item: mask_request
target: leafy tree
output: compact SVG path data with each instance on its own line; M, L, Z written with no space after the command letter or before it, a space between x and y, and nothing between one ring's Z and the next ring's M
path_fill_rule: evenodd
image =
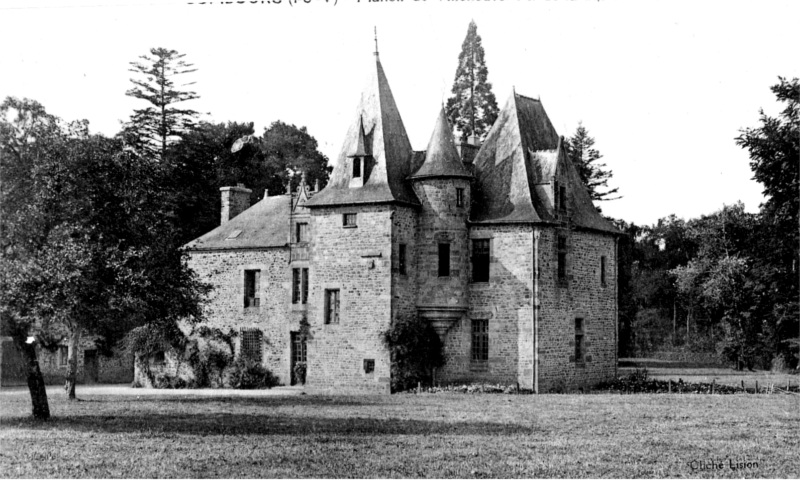
M130 71L138 74L140 78L132 78L133 87L127 91L126 95L146 101L152 106L135 110L129 122L124 128L123 135L127 142L141 154L149 158L164 158L168 144L185 134L193 128L198 113L192 109L178 108L176 104L200 98L195 92L178 90L177 88L191 86L194 82L175 86L176 77L197 71L192 64L187 63L182 59L186 56L172 49L154 48L149 51L152 56L144 55L140 57L143 62L131 62Z
M0 305L4 331L9 331L30 364L29 385L36 384L35 348L24 347L30 337L38 338L40 345L49 338L68 336L70 341L67 387L70 398L74 398L78 343L84 333L99 335L102 343L111 344L133 326L149 322L173 323L179 320L200 318L199 301L206 288L198 282L184 262L177 246L163 198L161 169L152 162L141 162L123 148L122 141L89 135L87 122L65 123L46 113L39 103L26 100L7 99L0 108L0 147L2 151L0 166L4 178L1 201L3 262L0 268ZM41 407L43 391L31 388L35 417L46 417ZM9 198L23 192L25 197Z
M752 274L757 278L756 287L761 295L762 312L772 329L776 351L789 365L798 365L800 340L799 329L800 307L798 303L798 260L800 256L800 233L798 229L800 174L800 83L797 77L790 80L779 77L779 82L770 88L778 101L786 105L778 117L771 117L760 111L760 127L742 129L735 143L749 151L754 178L763 185L766 201L761 207L762 221L752 253L755 260Z
M306 127L299 127L276 121L266 129L261 137L255 136L252 123L223 123L217 124L201 122L194 131L187 133L182 140L169 148L168 153L172 170L170 176L173 180L168 188L174 191L171 195L182 240L188 241L212 229L219 224L219 187L242 183L252 190L251 204L263 198L266 188L273 195L284 193L289 183L296 186L299 181L301 172L306 172L308 182L312 185L318 180L321 188L326 184L331 170L324 155L317 150L317 141L307 131Z
M614 196L620 188L609 189L608 182L613 176L612 172L606 169L606 164L598 162L603 157L594 147L595 139L589 135L588 131L580 122L574 135L567 140L567 151L583 182L588 189L593 201L606 201L619 199L621 196Z
M495 97L491 89L491 83L487 81L488 69L485 61L481 38L477 33L477 27L474 21L471 21L459 56L458 65L452 90L452 96L447 100L446 111L449 119L454 128L454 134L459 135L462 141L466 141L469 136L474 135L483 140L497 118L499 111Z

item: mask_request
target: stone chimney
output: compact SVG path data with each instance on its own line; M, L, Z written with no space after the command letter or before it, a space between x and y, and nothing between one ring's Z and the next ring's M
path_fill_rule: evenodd
M464 166L471 167L475 157L480 148L480 142L475 135L470 135L466 142L457 142L457 150Z
M221 197L221 224L224 224L250 207L250 195L253 191L246 188L241 183L234 187L220 187Z

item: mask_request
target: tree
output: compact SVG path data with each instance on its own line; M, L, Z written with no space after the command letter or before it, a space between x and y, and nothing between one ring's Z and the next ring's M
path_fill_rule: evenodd
M1 106L0 133L0 168L4 179L1 198L3 263L0 269L0 312L3 319L3 330L9 332L29 362L29 381L35 417L46 418L40 406L44 392L39 393L35 352L29 339L33 337L41 344L54 337L57 343L66 335L70 339L69 364L66 385L70 398L74 398L78 343L83 334L90 333L111 344L134 326L146 323L171 323L200 317L199 303L206 289L188 269L177 246L164 199L162 169L152 162L142 162L125 150L121 141L88 134L87 122L65 123L50 115L35 101L8 99Z
M481 38L477 33L477 25L471 20L458 61L458 65L452 90L452 96L447 100L446 111L450 122L454 127L454 134L459 135L462 142L467 140L469 136L474 135L483 140L497 118L499 111L495 97L491 89L491 83L487 81L488 69L485 61Z
M126 95L146 101L152 105L142 109L136 109L129 122L124 128L123 135L127 142L143 155L152 158L159 159L164 157L168 144L192 129L198 114L195 110L176 108L176 104L200 98L194 91L180 91L174 84L177 76L195 72L192 64L187 63L182 59L186 56L173 50L154 48L150 50L152 56L144 55L140 57L144 62L132 62L129 70L144 78L131 78L134 87L127 91ZM184 87L194 84L190 82L179 86Z
M587 188L593 201L606 201L620 199L620 196L611 197L618 192L619 188L609 189L608 182L613 176L612 172L606 168L606 164L598 162L603 157L597 150L593 148L595 141L589 134L588 130L580 122L574 135L567 140L567 151L581 179Z
M201 122L195 130L185 135L182 140L169 148L167 156L172 167L170 176L173 180L169 186L182 241L189 241L219 225L219 187L243 183L252 190L251 203L261 200L267 188L271 195L284 194L289 182L295 187L299 181L301 172L306 172L307 180L312 186L318 180L321 188L326 185L331 169L325 156L317 150L317 141L307 131L306 126L300 128L276 120L266 129L261 137L255 136L252 123L237 123L233 122L216 124Z
M769 117L760 109L760 127L743 129L735 140L738 145L748 150L755 179L764 186L765 203L761 207L762 223L752 252L755 259L753 274L758 278L757 287L761 295L763 310L767 323L772 326L773 340L777 353L788 365L797 365L799 357L800 335L798 295L798 260L800 256L800 233L797 227L800 208L800 116L800 81L796 78L788 80L779 76L779 82L770 88L778 101L787 105L778 117Z

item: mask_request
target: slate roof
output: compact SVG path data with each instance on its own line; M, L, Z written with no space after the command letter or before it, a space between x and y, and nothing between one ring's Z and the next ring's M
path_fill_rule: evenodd
M514 92L506 103L476 156L474 162L476 182L473 191L474 202L470 221L477 223L551 223L557 220L547 192L557 170L562 169L569 183L567 201L570 205L571 219L574 226L613 233L620 233L597 212L582 181L567 155L565 146L557 134L539 100L519 95Z
M468 178L472 177L465 168L456 149L453 137L452 129L448 121L443 106L440 110L430 141L427 148L423 165L409 178L444 177L450 178L455 177Z
M186 245L185 248L195 251L264 248L287 246L289 241L289 223L291 204L291 194L266 197L232 219Z
M402 202L419 206L419 201L406 179L412 171L411 167L413 151L381 63L377 55L374 74L368 86L363 93L353 121L347 132L341 151L334 164L334 168L327 186L313 197L306 205L310 208L324 206L371 203ZM348 157L354 154L359 144L362 126L365 152L371 155L369 171L365 166L364 171L370 173L362 186L350 188L352 172L348 167Z

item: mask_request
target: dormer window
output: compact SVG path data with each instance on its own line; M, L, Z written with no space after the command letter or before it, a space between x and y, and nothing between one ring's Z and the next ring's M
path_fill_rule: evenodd
M353 178L357 178L361 177L361 158L359 157L354 157L353 160L353 172L352 176Z
M565 211L566 209L566 187L562 185L563 186L559 186L558 192L559 200L558 202L560 210Z
M554 210L558 210L560 209L559 202L559 185L557 180L553 180L553 204Z

